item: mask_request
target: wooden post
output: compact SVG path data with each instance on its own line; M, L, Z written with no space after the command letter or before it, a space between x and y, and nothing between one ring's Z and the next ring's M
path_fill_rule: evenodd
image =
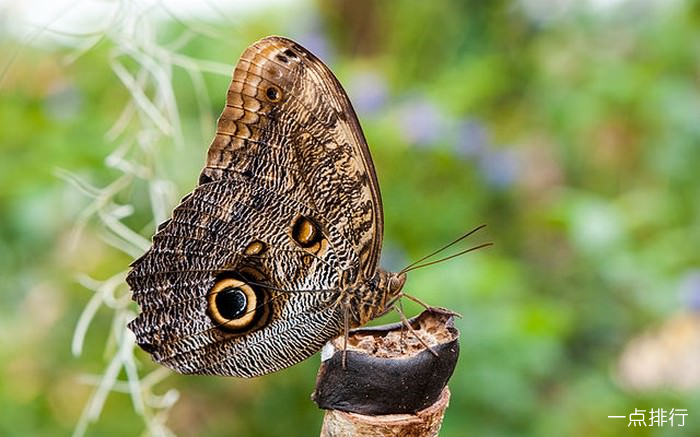
M344 338L340 337L328 342L322 352L322 361L312 399L326 411L320 437L399 436L437 436L450 398L450 392L446 385L455 367L459 351L458 341L459 333L453 324L455 313L439 308L431 308L408 322L412 326L410 330L402 323L383 326L357 329L350 332L347 350L343 350Z
M442 394L434 404L414 414L394 414L374 416L347 412L336 410L326 410L320 436L325 437L354 436L409 437L437 437L441 426L443 417L448 404L450 395L449 388L444 387Z

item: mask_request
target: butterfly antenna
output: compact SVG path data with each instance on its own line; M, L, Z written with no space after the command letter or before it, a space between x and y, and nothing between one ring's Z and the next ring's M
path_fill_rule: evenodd
M490 242L488 243L484 243L464 250L450 256L433 261L418 265L413 266L413 267L402 270L403 274L404 273L414 270L432 265L443 262L462 255L466 253L474 251L483 248L488 247L494 244Z
M402 269L399 273L404 273L430 265L445 261L475 250L485 247L491 246L494 243L486 243L461 251L456 254L437 260L423 264L419 264L460 242L471 235L487 226L483 224L466 233L453 241L429 254L415 261Z

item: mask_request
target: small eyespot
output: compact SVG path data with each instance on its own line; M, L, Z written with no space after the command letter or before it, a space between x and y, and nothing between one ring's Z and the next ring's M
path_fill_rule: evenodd
M318 225L309 219L303 216L298 216L292 225L292 230L291 234L293 239L297 243L303 248L307 249L312 247L321 242L323 235L318 226Z
M251 256L259 255L264 252L267 248L266 244L259 240L255 240L248 244L248 246L243 250L244 255Z
M273 103L279 102L282 98L282 93L280 89L276 86L272 85L274 86L270 86L265 90L265 94L268 100L269 101Z
M309 267L313 264L315 260L314 256L308 254L304 254L301 258L302 263L304 266Z
M281 54L277 54L276 57L276 59L283 63L288 63L289 61L289 59L285 56Z
M296 60L297 56L291 49L287 49L282 53L288 57Z

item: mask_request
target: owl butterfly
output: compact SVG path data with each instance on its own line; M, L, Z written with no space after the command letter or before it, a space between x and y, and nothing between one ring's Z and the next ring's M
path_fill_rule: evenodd
M139 345L161 363L181 373L254 377L282 369L304 360L319 350L325 342L386 312L400 293L406 278L405 272L391 273L378 267L383 231L383 216L380 192L369 149L349 99L333 74L318 58L292 40L269 36L246 49L238 62L198 186L173 211L172 218L159 226L150 249L133 263L127 281L142 312L129 325Z

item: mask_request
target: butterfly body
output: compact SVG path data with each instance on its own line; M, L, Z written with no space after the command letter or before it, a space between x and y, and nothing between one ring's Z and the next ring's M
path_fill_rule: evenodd
M157 361L181 373L208 374L248 377L258 376L288 367L316 353L327 341L386 312L400 292L406 276L378 268L383 232L383 217L379 187L367 144L351 105L339 82L324 64L300 45L282 37L268 37L246 48L235 69L225 105L196 188L174 210L171 219L159 226L151 248L133 264L127 280L142 311L129 325L139 345Z

